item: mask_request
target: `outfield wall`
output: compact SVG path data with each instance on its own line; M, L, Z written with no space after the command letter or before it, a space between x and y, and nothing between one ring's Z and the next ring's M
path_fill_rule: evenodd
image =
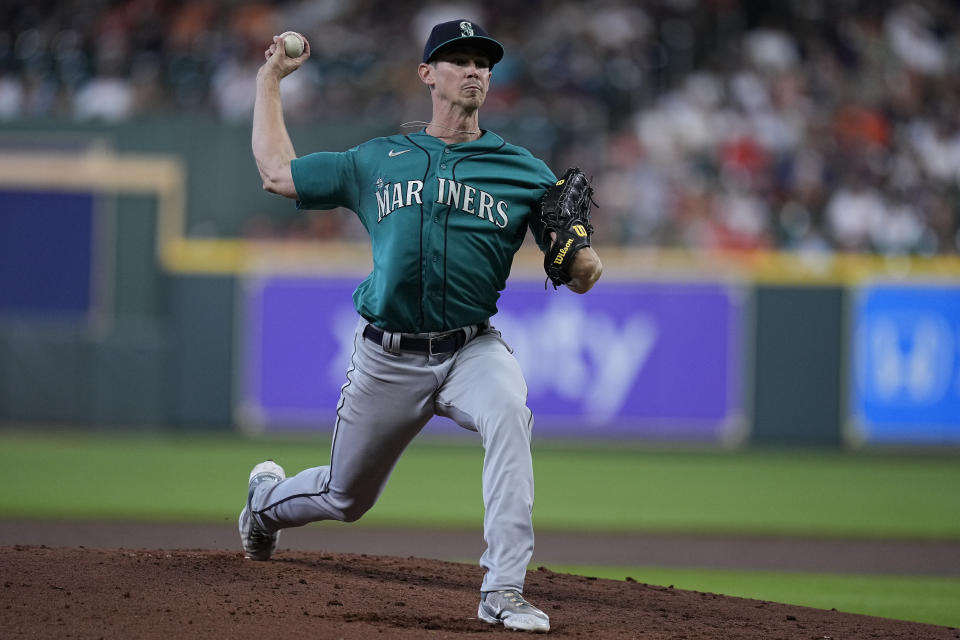
M365 245L237 240L237 234L259 216L298 216L287 203L260 192L244 129L190 120L109 128L23 125L0 133L0 421L19 424L112 425L137 429L246 429L265 432L330 430L354 320L349 294L370 267ZM865 256L756 253L724 255L600 248L606 276L587 297L545 289L535 248L524 246L495 320L525 369L540 436L683 441L737 445L744 443L855 446L866 444L960 444L960 265L957 258L891 260ZM363 127L346 132L297 132L307 139L356 140Z

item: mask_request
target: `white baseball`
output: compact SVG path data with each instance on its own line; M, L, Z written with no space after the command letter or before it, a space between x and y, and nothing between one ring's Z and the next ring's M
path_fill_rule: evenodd
M289 31L281 34L283 40L286 57L297 58L301 56L305 47L302 36L295 32Z

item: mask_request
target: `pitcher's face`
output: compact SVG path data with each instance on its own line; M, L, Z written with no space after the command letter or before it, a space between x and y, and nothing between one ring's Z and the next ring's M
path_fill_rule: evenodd
M424 82L432 86L439 100L459 106L469 111L477 110L484 102L489 86L492 73L490 69L489 58L477 50L469 48L452 48L437 55L433 64L421 65L421 76ZM429 67L424 77L423 65Z

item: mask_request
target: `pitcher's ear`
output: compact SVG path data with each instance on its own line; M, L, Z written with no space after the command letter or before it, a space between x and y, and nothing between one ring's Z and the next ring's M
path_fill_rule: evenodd
M422 82L431 87L435 84L432 77L433 72L435 68L432 64L426 63L421 63L418 67L418 74Z

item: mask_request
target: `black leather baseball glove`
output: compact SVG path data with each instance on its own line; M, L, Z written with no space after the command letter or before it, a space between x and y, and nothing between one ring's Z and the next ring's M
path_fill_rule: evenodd
M544 260L544 270L555 289L571 280L570 269L575 255L580 249L591 246L592 231L590 207L596 204L592 199L593 190L588 179L579 168L570 168L555 184L547 189L541 198L541 218L545 239L549 241L551 232L556 233L556 239L546 253Z

